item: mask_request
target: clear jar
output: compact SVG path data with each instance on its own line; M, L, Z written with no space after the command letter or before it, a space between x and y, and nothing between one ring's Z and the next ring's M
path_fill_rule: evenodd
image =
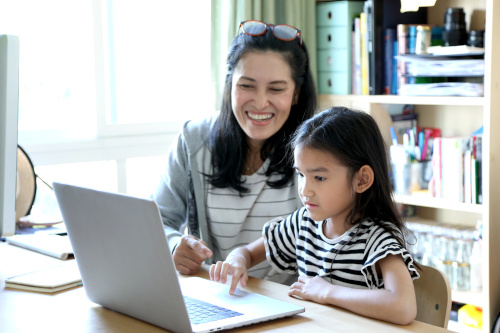
M456 259L453 263L452 267L453 281L452 288L458 290L470 290L470 257L472 253L472 235L467 231L463 231L457 239L457 244Z

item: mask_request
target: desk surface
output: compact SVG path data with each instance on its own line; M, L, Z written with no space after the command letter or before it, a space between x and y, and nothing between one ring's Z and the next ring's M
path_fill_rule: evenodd
M46 328L53 332L165 332L165 330L125 315L104 308L87 300L83 287L76 287L72 289L54 294L48 294L10 289L4 287L5 277L24 273L59 263L61 261L4 243L0 243L0 332L31 332ZM287 296L288 286L258 279L250 278L246 290L267 295L279 299L298 304L306 308L306 312L290 318L281 319L232 330L230 332L260 332L264 331L283 332L331 332L334 327L337 332L358 332L362 331L377 332L451 332L438 327L415 321L406 326L400 326L360 316L332 306L326 306L293 298ZM200 270L196 276L208 278L206 270Z

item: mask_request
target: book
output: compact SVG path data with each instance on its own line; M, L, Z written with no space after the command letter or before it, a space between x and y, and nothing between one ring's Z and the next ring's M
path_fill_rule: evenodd
M385 32L384 45L385 47L384 58L385 56L384 63L385 68L384 73L384 94L388 95L392 93L393 68L394 62L394 43L396 40L396 30L392 28L388 28Z
M31 234L21 235L23 234L7 237L6 239L9 244L17 246L37 252L63 260L74 258L72 247L69 238L66 234L61 235L57 234Z
M441 137L441 167L442 189L442 197L443 199L455 202L464 202L464 168L463 164L465 147L465 143L468 138L458 137Z
M399 24L427 24L427 8L423 7L415 12L406 12L402 13L400 10L401 6L400 0L366 0L365 5L367 17L367 26L369 42L368 49L370 81L369 94L383 94L383 73L385 72L383 43L385 30L389 28L395 28Z
M475 135L472 137L473 143L473 154L475 162L475 192L472 194L475 198L475 204L483 204L482 193L482 135Z
M472 152L468 147L464 152L464 203L467 203L472 204L472 167L471 169L472 161Z
M360 20L359 16L354 19L354 27L353 50L353 65L352 90L352 94L358 95L362 94L361 81L361 37Z
M398 91L398 60L396 57L398 54L398 43L397 38L394 42L393 49L393 55L392 59L393 59L392 71L391 90L391 94L396 95L397 95Z
M27 273L6 278L5 281L5 287L9 288L42 292L49 293L53 293L71 288L77 286L82 285L82 281L81 276L75 261L71 261L58 265L35 271Z
M361 61L361 95L369 95L369 67L368 60L367 37L368 39L367 32L367 17L363 11L360 15L360 29Z
M397 56L409 53L409 32L408 30L409 26L405 24L397 24L397 39L398 47L396 59L397 63L396 75L397 79L397 94L401 93L400 92L400 88L409 83L409 79L405 75L407 71L406 67L406 63L402 60L400 60Z
M433 196L437 198L442 198L442 178L441 145L441 137L436 137L433 141L433 149L432 147L433 152L431 160L433 173L433 178L432 182L433 186Z

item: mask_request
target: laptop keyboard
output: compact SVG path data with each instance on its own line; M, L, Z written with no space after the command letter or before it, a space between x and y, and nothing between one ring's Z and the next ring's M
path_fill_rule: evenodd
M189 317L192 324L200 324L220 320L237 316L242 315L242 313L237 312L205 302L185 296L184 298L188 312Z

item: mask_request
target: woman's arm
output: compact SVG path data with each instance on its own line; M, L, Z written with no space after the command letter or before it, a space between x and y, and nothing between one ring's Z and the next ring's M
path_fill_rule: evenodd
M408 324L415 318L417 310L416 300L413 281L401 256L388 254L388 256L378 261L384 282L385 289L355 289L342 286L332 285L320 277L308 278L310 277L300 276L298 281L291 286L289 293L290 296L296 296L323 304L331 304L365 316L390 322L397 324L404 325Z
M206 246L205 242L192 235L185 235L179 231L184 224L189 219L187 214L189 203L189 194L190 188L189 184L190 176L189 171L191 167L189 163L187 143L184 130L178 134L177 140L172 143L168 156L168 162L157 188L152 197L157 203L164 225L164 229L170 249L173 253L173 257L176 269L182 274L194 274L205 260L213 255L211 249Z
M246 246L234 249L227 257L224 262L219 261L215 264L212 264L210 268L210 276L211 280L223 283L226 283L228 274L232 276L229 292L231 295L235 292L238 282L240 283L242 287L245 287L248 280L248 269L258 264L266 259L266 255L264 243L264 239L262 237Z

